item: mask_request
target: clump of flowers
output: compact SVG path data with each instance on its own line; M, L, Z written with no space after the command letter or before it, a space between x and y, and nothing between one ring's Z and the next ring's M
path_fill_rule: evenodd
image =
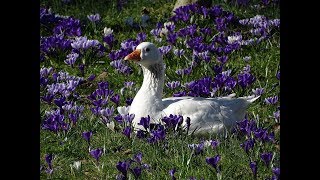
M46 162L48 166L46 170L46 173L51 174L53 173L52 161L54 158L53 154L46 154L45 159Z
M131 172L136 179L140 177L142 173L143 170L148 170L150 169L150 165L142 162L143 153L139 152L133 156L133 158L125 160L126 161L119 161L116 166L117 170L122 174L118 174L116 178L119 179L127 179L129 171L130 172Z

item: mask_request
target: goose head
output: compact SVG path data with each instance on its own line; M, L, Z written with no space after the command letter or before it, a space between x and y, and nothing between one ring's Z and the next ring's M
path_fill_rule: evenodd
M153 43L147 42L143 42L139 44L134 51L125 57L124 60L130 60L135 62L145 67L148 67L155 64L159 64L162 63L162 56L159 50Z

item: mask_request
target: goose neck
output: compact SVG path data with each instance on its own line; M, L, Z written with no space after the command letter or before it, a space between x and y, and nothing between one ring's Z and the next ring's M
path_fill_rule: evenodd
M164 68L162 64L155 64L148 67L146 67L142 66L143 73L144 77L142 86L140 90L145 91L147 91L148 92L144 94L146 95L149 94L157 98L162 99L163 90L164 82Z

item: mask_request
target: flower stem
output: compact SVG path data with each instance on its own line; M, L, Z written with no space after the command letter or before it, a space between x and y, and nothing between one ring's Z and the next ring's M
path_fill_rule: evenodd
M222 177L221 173L217 173L217 179L220 180L222 179Z

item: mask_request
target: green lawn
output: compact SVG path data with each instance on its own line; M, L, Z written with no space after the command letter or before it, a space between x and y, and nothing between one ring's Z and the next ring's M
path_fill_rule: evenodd
M87 97L98 88L98 82L107 81L111 90L120 95L120 101L119 106L124 106L126 98L133 98L141 85L143 77L140 67L133 63L125 64L132 68L133 74L122 74L110 65L111 60L108 54L113 50L119 50L122 42L130 38L136 39L138 33L143 32L147 34L146 41L154 42L158 47L168 45L163 36L163 42L157 42L149 32L156 27L157 22L166 23L170 17L174 4L174 0L160 0L156 1L146 0L130 1L118 10L116 0L107 1L71 0L68 4L60 0L50 1L41 0L40 6L50 8L52 12L64 16L70 16L80 20L82 35L90 39L98 40L106 49L103 55L99 57L93 49L82 52L82 56L77 59L75 68L63 63L72 49L54 49L52 54L45 54L45 59L40 62L40 68L53 67L53 72L63 71L78 77L82 77L85 81L77 87L66 100L84 108L76 124L72 123L66 112L62 113L65 122L69 123L70 127L67 131L61 130L55 132L41 128L49 112L60 108L53 102L49 104L41 99L40 102L41 122L39 127L40 131L40 179L115 179L119 172L116 167L118 162L133 158L139 152L143 153L142 164L147 164L151 167L143 169L141 175L138 179L171 179L169 171L175 167L176 171L174 176L178 179L188 179L192 177L199 179L217 179L217 174L215 169L206 163L206 157L222 156L219 163L221 170L220 174L223 179L254 179L252 172L249 165L250 161L256 161L258 165L257 179L272 178L272 168L280 167L280 130L280 122L276 122L273 114L280 105L280 99L275 105L267 104L265 98L280 95L280 81L276 78L280 62L280 28L272 28L267 38L252 46L244 46L228 54L228 61L225 65L223 70L233 69L231 75L237 80L237 76L247 64L251 66L251 74L257 79L246 88L236 85L231 92L218 91L217 96L236 92L237 97L251 95L254 88L264 88L264 92L259 99L252 104L247 111L248 119L254 119L258 126L276 134L273 142L263 142L256 140L254 147L247 154L240 145L245 141L246 137L236 133L229 133L226 138L215 134L195 135L186 136L185 132L178 134L167 132L165 140L152 145L145 139L139 139L133 132L129 138L122 134L123 124L119 124L114 120L116 126L115 130L111 130L104 124L99 116L94 115L90 109L94 106ZM178 76L174 71L190 66L192 59L192 50L183 43L185 39L179 37L174 47L164 58L166 66L166 77L165 82L178 81L182 84L205 77L209 77L213 79L216 75L212 67L219 63L213 55L209 63L200 62L189 75ZM261 1L250 1L247 6L240 6L222 1L214 1L214 5L219 4L226 11L233 12L238 19L251 18L257 15L262 15L270 19L280 18L280 9L279 4L272 4L259 8L253 7L256 3L261 5ZM193 22L202 28L207 27L214 29L212 35L204 36L203 42L210 43L218 33L212 20L195 14ZM144 6L150 11L150 20L146 28L134 28L126 25L125 21L130 15L136 23L140 23L141 11ZM205 140L217 140L221 143L215 148L209 147L204 147L203 152L196 155L195 151L189 148L188 144L198 144ZM81 136L84 131L93 131L89 149L103 148L103 152L98 162L90 155L87 141ZM103 44L103 27L111 28L117 41L111 50L107 45ZM244 38L250 38L250 28L230 23L227 27L227 33L241 32ZM51 24L40 24L41 38L52 36L55 23ZM260 155L264 152L273 152L273 157L269 166L264 165ZM183 86L174 90L164 87L164 97L170 97L175 93L186 90ZM52 174L46 172L48 165L45 159L46 154L53 154L52 167ZM90 22L86 15L99 13L101 18L100 22L94 23ZM124 86L124 82L134 81L133 88L125 90L122 95L120 91ZM174 55L173 49L185 49L185 54L180 58ZM109 100L105 107L115 107L114 116L118 115L116 103ZM85 70L83 74L76 67L84 61L86 62ZM181 22L176 24L176 31L190 24ZM48 88L47 86L40 86L40 96L44 96ZM92 74L97 75L94 81L85 80ZM139 163L133 162L129 168L141 167ZM128 179L136 179L131 171L128 171ZM73 163L81 161L81 166L77 169ZM53 84L54 80L50 74L49 84ZM252 57L249 61L242 60L246 56ZM73 36L66 39L74 40ZM250 135L254 138L254 132Z

